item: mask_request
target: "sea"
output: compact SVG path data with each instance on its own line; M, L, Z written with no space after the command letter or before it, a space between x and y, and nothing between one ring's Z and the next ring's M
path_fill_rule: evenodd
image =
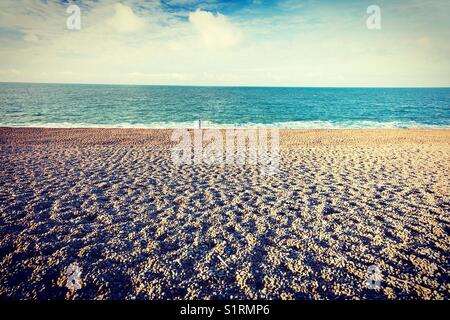
M219 128L240 127L325 129L344 128L450 128L450 88L314 88L268 87L210 87L188 86L112 85L0 83L0 127L51 127L74 128L78 127L135 128L186 128L195 127L200 119L204 128Z

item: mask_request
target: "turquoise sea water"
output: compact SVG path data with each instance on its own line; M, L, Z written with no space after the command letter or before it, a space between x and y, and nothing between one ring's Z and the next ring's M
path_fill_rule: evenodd
M98 85L0 83L0 126L73 127L193 127L197 119L202 119L205 127L271 127L294 128L347 128L450 127L450 88L417 89L345 88L279 88L257 87L201 87Z

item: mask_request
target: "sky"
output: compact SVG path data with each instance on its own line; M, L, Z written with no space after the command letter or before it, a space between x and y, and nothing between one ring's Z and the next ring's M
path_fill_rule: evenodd
M255 0L237 1L205 0L89 0L82 1L31 0L0 0L0 82L91 83L120 84L234 86L426 87L450 87L450 0ZM69 30L66 20L73 15L65 10L75 3L80 9L80 30ZM380 29L367 28L367 20L374 17L366 11L371 4L380 7Z

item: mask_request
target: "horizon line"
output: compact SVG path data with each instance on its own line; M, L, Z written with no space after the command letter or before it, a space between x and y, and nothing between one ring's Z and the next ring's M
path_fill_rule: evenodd
M191 84L152 84L130 83L93 83L71 82L42 82L20 81L0 81L0 84L38 84L61 85L93 85L116 86L142 86L165 87L195 87L228 88L301 88L327 88L334 89L332 88L353 89L450 89L450 86L305 86L283 85L219 85Z

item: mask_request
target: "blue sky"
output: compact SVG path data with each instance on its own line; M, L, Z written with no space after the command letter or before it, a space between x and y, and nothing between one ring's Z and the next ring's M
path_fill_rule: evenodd
M141 84L202 85L312 86L450 86L450 0L338 0L248 0L244 1L188 0L87 0L83 1L1 0L0 5L0 81ZM67 15L66 8L71 4L77 4L81 9L81 31L68 30L66 26ZM381 11L381 28L376 30L367 29L366 21L371 16L366 11L370 5L377 5Z

